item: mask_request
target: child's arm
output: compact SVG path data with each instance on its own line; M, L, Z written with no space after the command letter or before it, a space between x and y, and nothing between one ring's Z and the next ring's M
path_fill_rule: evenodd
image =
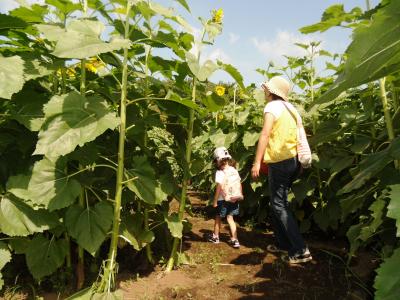
M214 196L213 207L217 207L217 202L220 194L222 190L222 188L221 184L217 183L216 188L215 194Z

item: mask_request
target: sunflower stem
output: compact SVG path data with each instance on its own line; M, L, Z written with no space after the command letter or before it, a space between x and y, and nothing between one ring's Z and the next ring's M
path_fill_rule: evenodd
M185 162L186 162L184 169L183 181L182 186L181 196L178 215L179 217L179 221L182 222L185 209L187 195L187 191L189 183L190 175L189 169L191 158L193 130L194 120L194 110L190 108L190 112L187 130L188 134L186 144ZM167 264L166 272L170 272L173 268L176 263L177 251L178 246L180 239L175 237L173 243L170 257ZM195 102L196 92L196 80L197 79L193 78L192 97L192 101Z
M386 92L386 88L385 86L386 78L384 77L379 80L380 92L383 109L384 116L387 130L388 137L388 141L391 142L395 137L395 136L392 119L388 105L388 102ZM400 164L400 160L394 160L394 164L396 169L399 169Z
M123 54L122 83L121 89L120 110L120 121L118 149L118 163L116 179L116 187L113 222L111 237L111 241L109 251L108 258L100 284L97 291L101 293L108 292L108 293L115 289L115 280L117 268L116 258L117 254L117 247L119 235L120 220L121 202L123 186L124 166L125 139L126 125L126 112L127 90L128 57L128 49L124 47ZM129 18L131 7L131 1L128 1L126 9L126 17L124 27L124 35L125 39L129 39Z

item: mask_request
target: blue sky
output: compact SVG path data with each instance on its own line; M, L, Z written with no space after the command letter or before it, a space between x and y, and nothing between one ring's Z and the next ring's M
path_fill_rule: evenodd
M303 35L297 30L301 27L319 22L324 10L334 4L344 3L346 12L357 6L366 9L366 0L348 0L344 1L326 0L281 0L277 1L265 0L187 0L191 10L191 15L172 0L157 0L161 4L175 7L178 13L182 15L192 25L200 29L199 17L208 18L212 9L222 8L224 10L223 31L222 35L217 38L214 45L207 48L202 54L204 58L219 59L236 67L242 74L246 84L262 82L263 77L254 70L258 68L266 68L269 61L273 61L277 65L285 65L285 60L282 55L301 55L305 53L298 47L294 46L295 42L305 43L312 41L322 41L321 48L336 53L342 53L350 42L351 30L343 28L335 28L321 34ZM18 4L13 0L0 0L0 12L5 12ZM221 72L217 72L210 79L214 81L231 81L230 77ZM29 3L43 3L45 0L24 0ZM378 4L380 0L369 0L372 7Z

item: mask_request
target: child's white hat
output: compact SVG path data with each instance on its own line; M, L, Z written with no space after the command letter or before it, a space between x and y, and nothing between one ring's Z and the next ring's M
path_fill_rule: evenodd
M230 158L232 158L228 151L225 147L219 147L215 149L214 153L214 157L216 160L220 160L226 158L232 159Z

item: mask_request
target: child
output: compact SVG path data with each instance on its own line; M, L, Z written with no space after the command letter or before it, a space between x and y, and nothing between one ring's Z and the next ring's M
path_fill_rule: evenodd
M239 214L239 205L238 201L243 199L242 188L238 171L236 169L236 162L234 161L225 147L217 147L214 152L214 162L217 170L215 175L216 189L213 202L213 207L217 207L217 211L215 219L213 235L209 239L209 241L215 243L219 243L219 234L221 226L221 219L226 217L230 228L230 239L228 243L235 248L239 248L240 246L237 236L236 223L235 225L234 216Z

